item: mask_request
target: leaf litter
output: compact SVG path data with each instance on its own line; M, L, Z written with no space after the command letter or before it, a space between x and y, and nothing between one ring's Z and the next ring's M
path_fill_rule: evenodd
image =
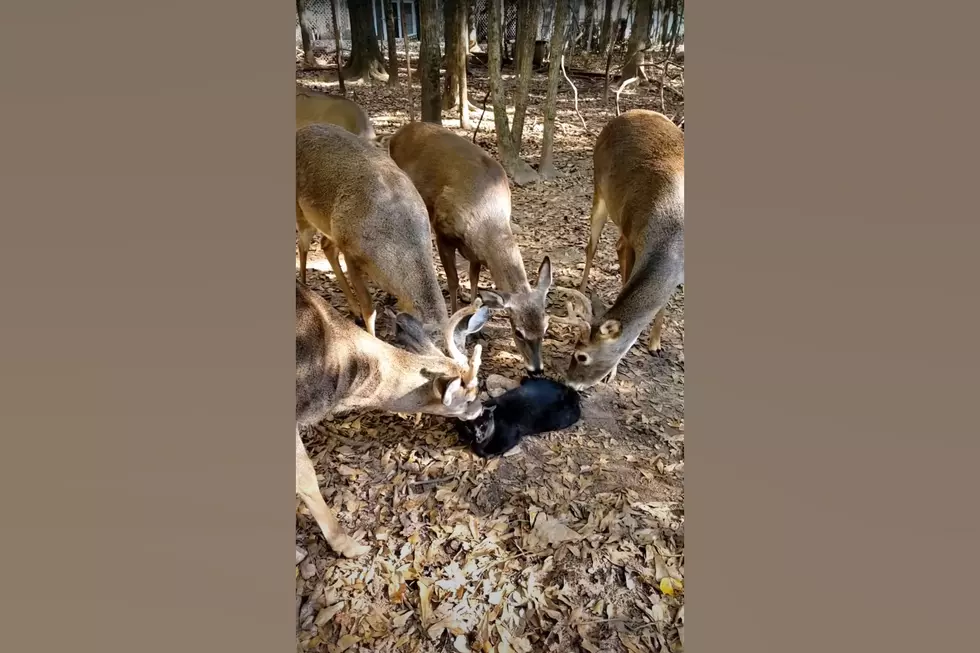
M663 336L664 350L654 355L643 349L643 336L624 358L613 386L599 385L583 394L583 419L570 430L527 439L517 455L483 461L458 444L451 422L431 416L360 413L331 418L304 434L326 500L348 532L373 548L360 560L341 559L330 550L303 506L296 521L298 651L449 651L491 653L554 651L682 651L684 638L684 521L683 498L684 424L684 293L681 287L669 303ZM601 102L602 79L575 78L588 132L572 111L571 91L564 84L559 93L555 151L560 178L512 189L514 229L531 276L545 254L551 255L556 285L576 286L581 277L591 201L591 150L601 126L615 115L614 103ZM505 320L496 316L478 337L484 345L484 391L498 393L520 378L523 371ZM400 87L349 85L348 95L367 110L382 135L408 121L403 71ZM609 304L620 288L614 224L604 229L589 286ZM540 151L545 76L534 74L522 156L536 165ZM309 285L343 312L350 312L331 272L317 246L310 254ZM573 334L564 324L551 327L542 350L547 371L559 376L572 352ZM660 110L656 88L633 89L619 100L624 109L639 106ZM486 90L486 69L474 63L469 78L470 102L479 105ZM297 72L300 81L337 93L333 71ZM476 142L496 156L492 116L484 119ZM469 139L473 133L458 129L458 112L444 111L444 125ZM467 266L460 261L460 286L468 290ZM375 291L375 302L392 307L393 299ZM550 310L563 315L564 305L554 294ZM666 114L683 110L683 102L668 106ZM379 319L379 337L391 337L384 324ZM492 283L484 269L481 288ZM509 96L514 84L504 71ZM445 289L445 274L433 253Z

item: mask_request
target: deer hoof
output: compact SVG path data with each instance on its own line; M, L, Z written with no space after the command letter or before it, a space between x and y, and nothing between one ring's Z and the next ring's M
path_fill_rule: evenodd
M371 551L370 547L362 544L347 535L342 538L339 538L333 542L329 543L333 550L344 557L349 558L357 558L367 554Z

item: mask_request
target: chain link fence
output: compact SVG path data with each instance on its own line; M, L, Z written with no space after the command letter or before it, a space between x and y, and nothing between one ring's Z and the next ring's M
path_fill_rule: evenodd
M329 47L334 40L332 15L329 0L306 0L306 11L313 33L314 47ZM338 21L341 33L341 38L348 43L351 35L350 30L349 14L346 0L336 0ZM297 14L296 21L295 35L297 47L302 45L299 17Z

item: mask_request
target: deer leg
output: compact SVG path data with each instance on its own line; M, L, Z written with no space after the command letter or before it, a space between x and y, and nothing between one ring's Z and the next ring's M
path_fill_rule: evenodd
M356 295L360 304L366 330L373 336L375 336L376 310L373 300L367 288L363 277L357 267L348 262L348 273Z
M659 310L654 319L648 342L648 350L652 353L662 350L661 335L665 317L666 305Z
M321 239L321 245L328 260L335 274L336 279L348 302L353 315L360 315L362 311L360 306L341 268L339 261L339 250L334 242L325 235Z
M306 286L307 276L307 265L308 253L317 230L315 227L306 221L298 201L296 204L296 218L298 234L298 245L300 261L300 274L302 283Z
M478 296L478 286L481 267L481 263L478 261L474 262L470 261L469 269L471 292L471 303L475 301Z
M437 236L436 241L438 253L446 274L449 293L451 301L451 314L456 313L458 304L458 292L459 284L455 256L455 247L447 243L441 238Z
M608 218L608 212L604 202L599 195L598 192L594 192L592 211L590 217L591 232L587 247L585 265L582 280L579 288L580 292L585 292L589 274L603 228Z
M621 235L617 244L617 252L619 261L621 278L624 287L631 275L635 260L635 252L623 235Z
M347 535L325 503L317 482L315 469L303 443L297 425L296 432L296 491L302 501L310 511L321 530L329 546L336 552L348 558L355 558L367 553L371 550Z

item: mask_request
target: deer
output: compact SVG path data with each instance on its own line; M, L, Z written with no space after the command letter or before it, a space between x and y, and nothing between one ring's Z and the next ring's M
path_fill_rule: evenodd
M549 256L545 256L540 264L535 285L530 286L520 250L510 225L511 195L507 176L502 166L483 149L441 126L423 122L415 122L402 127L388 140L388 151L391 158L411 179L423 199L433 228L438 254L446 274L452 312L458 307L459 284L456 262L457 250L468 260L472 302L479 295L487 307L505 311L509 319L514 342L527 370L534 374L542 372L541 345L548 327L547 296L552 283L552 269ZM485 265L489 270L496 290L479 292L478 285L481 268Z
M340 126L352 133L377 144L378 138L370 118L360 106L348 98L316 91L296 82L296 128L311 124L332 124Z
M357 558L370 550L346 533L326 504L318 485L314 466L300 435L300 427L315 425L327 416L355 410L374 410L405 413L424 413L472 421L483 413L483 405L478 396L478 374L481 363L481 346L477 343L468 359L461 349L467 335L479 331L489 318L489 310L477 302L455 313L448 321L443 334L449 356L443 354L431 340L420 322L411 314L398 314L396 322L404 349L386 343L353 324L316 293L297 281L296 286L296 490L299 500L306 505L332 550L345 557Z
M625 112L609 121L600 132L594 150L594 190L588 242L582 280L578 289L565 289L580 307L568 303L571 321L578 324L580 332L566 375L566 382L578 391L604 381L611 382L615 377L619 362L636 341L646 326L653 322L647 346L651 354L662 350L661 337L667 303L684 278L684 134L669 118L658 112L636 109ZM585 296L589 274L602 230L610 217L620 230L617 249L622 287L613 304L607 308L596 296Z
M299 245L301 280L305 285L308 252L314 235L320 231L323 249L354 315L360 315L368 332L375 336L376 311L365 281L367 276L384 291L398 299L398 311L417 315L432 334L442 331L448 317L433 258L429 220L424 202L409 177L379 148L335 125L313 124L299 128L296 133L296 218ZM339 263L339 254L344 254L349 284Z

